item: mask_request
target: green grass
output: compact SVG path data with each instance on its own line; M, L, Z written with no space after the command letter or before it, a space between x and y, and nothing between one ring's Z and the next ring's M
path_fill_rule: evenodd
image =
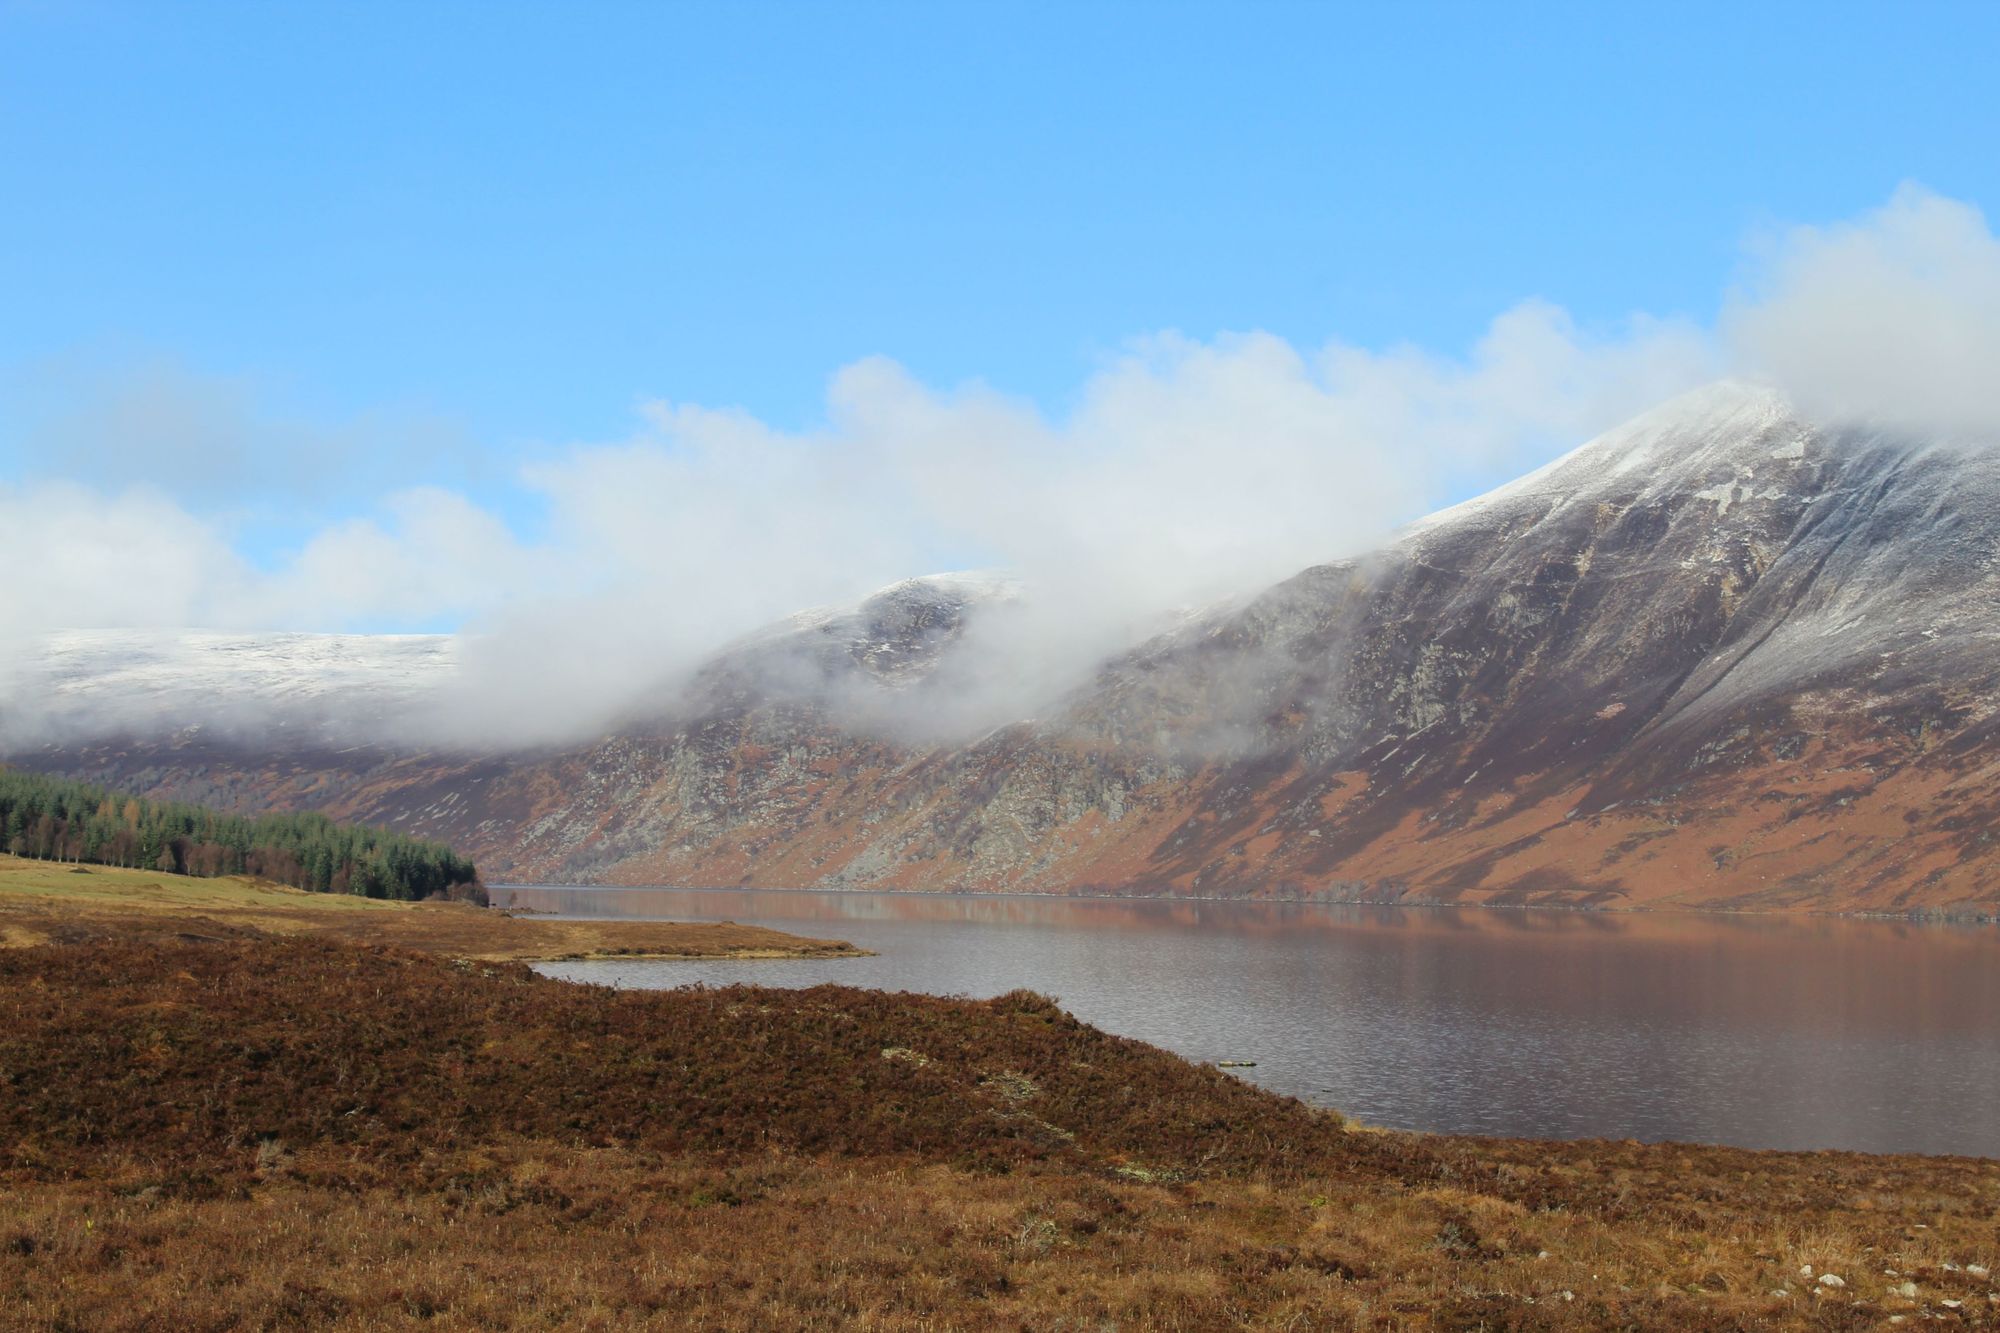
M25 947L55 941L146 935L169 938L187 929L215 934L326 935L357 943L399 946L456 957L493 961L647 956L765 958L852 956L863 953L844 942L812 939L758 927L721 923L570 921L523 917L455 902L410 902L304 891L242 877L196 878L96 866L77 867L0 855L0 946Z
M251 909L266 907L291 909L306 908L333 911L407 911L412 904L343 894L314 894L284 886L237 876L201 878L94 865L79 866L0 855L0 898L28 898L123 909L177 911L222 908Z

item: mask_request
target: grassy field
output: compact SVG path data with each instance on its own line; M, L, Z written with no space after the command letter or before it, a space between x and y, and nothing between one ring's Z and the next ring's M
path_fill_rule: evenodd
M0 952L0 1327L26 1329L442 1328L1297 1329L1881 1328L1896 1322L1993 1327L2000 1242L2000 1162L1611 1144L1469 1140L1369 1131L1144 1045L1102 1034L1025 992L982 1003L832 987L622 992L545 980L523 967L354 943L332 932L137 931L126 913L70 939ZM347 920L394 911L360 904L324 910Z
M359 943L397 946L481 961L569 959L631 956L796 958L853 955L863 952L841 941L816 940L758 927L721 923L577 922L518 916L456 903L413 903L306 892L240 877L194 878L98 866L72 866L0 855L0 946L22 946L107 933L154 936L205 932L223 937L248 931L274 935L316 935Z

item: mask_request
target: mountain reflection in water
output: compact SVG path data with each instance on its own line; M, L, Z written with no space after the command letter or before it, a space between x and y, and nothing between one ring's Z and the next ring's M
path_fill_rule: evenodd
M1204 1060L1256 1060L1251 1080L1380 1125L1463 1133L1688 1140L1768 1147L2000 1154L2000 929L1837 918L1434 908L1034 896L531 887L496 891L498 901L570 915L732 920L848 939L879 954L869 959L730 963L618 962L544 965L551 976L632 987L737 983L801 987L825 982L983 997L1023 987L1053 995L1082 1020Z

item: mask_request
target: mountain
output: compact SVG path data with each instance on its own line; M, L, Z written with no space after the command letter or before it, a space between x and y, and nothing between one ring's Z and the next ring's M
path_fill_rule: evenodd
M593 742L526 753L439 753L301 743L255 754L215 734L49 747L16 758L32 765L239 807L309 804L453 843L497 879L1141 892L1582 905L1993 911L1999 906L2000 747L1994 735L2000 625L2000 451L1806 422L1770 391L1727 383L1679 399L1486 496L1424 519L1371 557L1312 568L1255 597L1198 615L1110 661L1061 697L969 741L952 706L992 665L984 635L1023 594L993 579L916 579L844 612L803 616L720 653L674 701L660 700Z

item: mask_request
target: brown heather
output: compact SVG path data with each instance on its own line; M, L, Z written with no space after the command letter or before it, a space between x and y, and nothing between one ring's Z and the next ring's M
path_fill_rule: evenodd
M2000 1254L2000 1162L1613 1144L1482 1141L1367 1131L1152 1048L1092 1030L1030 993L977 1002L834 988L618 992L548 981L513 963L479 963L323 938L111 931L0 952L0 1325L11 1329L516 1328L1219 1329L1229 1328L1694 1329L1995 1324L1990 1269ZM1800 1276L1804 1264L1842 1277L1837 1289Z

